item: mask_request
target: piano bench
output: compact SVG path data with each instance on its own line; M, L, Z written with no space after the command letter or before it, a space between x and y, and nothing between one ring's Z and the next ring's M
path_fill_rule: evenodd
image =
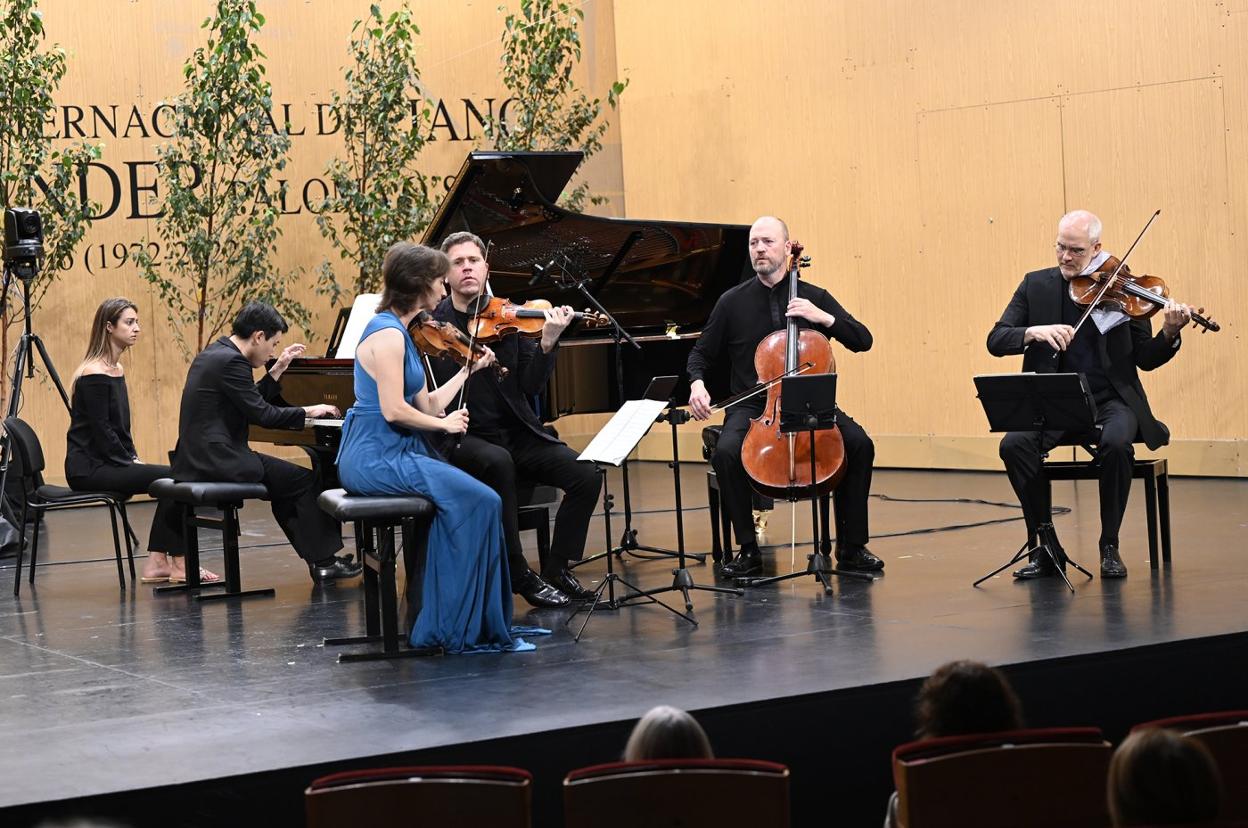
M187 578L186 583L155 587L157 593L180 591L193 592L196 600L226 600L275 595L274 588L242 590L239 545L240 531L238 513L246 500L267 500L269 493L264 485L257 483L187 481L179 482L167 477L153 481L147 493L154 498L171 500L183 505L183 532ZM221 531L222 537L225 577L223 581L209 584L200 583L198 528L207 528ZM198 515L196 511L200 506L220 510L221 516ZM224 592L204 594L200 590L224 586Z
M395 529L401 529L410 616L414 619L419 607L428 532L436 511L434 503L419 495L362 496L352 495L340 488L322 492L317 499L320 508L338 521L354 523L357 552L364 567L363 574L366 631L362 636L323 639L324 646L382 643L382 649L338 655L338 663L401 658L441 654L441 648L401 648L397 604Z
M550 507L558 502L558 491L554 486L543 485L521 480L517 484L518 525L519 531L533 530L536 534L540 572L544 571L550 551Z

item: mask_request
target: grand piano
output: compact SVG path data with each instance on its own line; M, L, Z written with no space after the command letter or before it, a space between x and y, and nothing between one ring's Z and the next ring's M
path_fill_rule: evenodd
M573 284L580 283L639 342L639 349L623 345L624 399L639 398L653 376L675 374L683 378L675 393L681 402L688 397L684 368L690 348L706 323L717 298L750 274L746 226L595 217L560 208L557 200L584 157L581 152L471 152L421 241L435 247L449 234L467 230L479 235L489 246L490 284L493 293L518 303L536 298L583 309L590 303ZM620 405L613 338L605 329L579 329L575 325L563 334L553 377L535 405L546 422L568 414L614 412ZM353 403L352 360L295 359L282 377L283 397L291 405L332 403L344 411ZM326 422L297 432L252 428L252 441L334 448L338 440L334 423Z

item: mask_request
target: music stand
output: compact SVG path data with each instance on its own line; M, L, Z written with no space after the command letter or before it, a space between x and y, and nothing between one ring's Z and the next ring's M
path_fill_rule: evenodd
M786 434L807 432L809 440L808 460L812 484L816 478L815 445L816 432L836 427L836 374L813 374L787 377L781 381L781 393L780 432ZM840 570L834 566L830 555L821 549L821 524L818 513L818 502L821 496L816 487L812 485L810 495L812 514L812 552L808 557L808 564L805 570L763 578L738 578L737 583L747 586L762 586L812 574L823 587L825 594L833 593L829 576L847 577L870 581L875 580L870 574ZM791 489L792 494L787 498L792 503L801 498Z
M593 462L603 478L604 531L607 550L612 548L611 516L614 499L606 484L607 465L620 466L648 431L666 406L665 400L644 399L625 402L612 418L599 432L577 459L582 462ZM595 610L601 606L610 609L637 606L636 600L656 604L697 627L696 619L653 597L614 572L612 560L613 556L609 552L605 555L607 563L607 574L595 590L592 602L577 608L566 620L565 626L569 626L574 618L584 610L586 616L574 638L578 642ZM616 598L615 588L617 582L632 592ZM675 385L674 380L665 390L668 394ZM603 600L604 590L608 598Z
M684 529L678 439L678 426L691 418L689 412L677 406L674 398L668 396L666 411L660 414L658 419L667 421L670 425L672 444L672 462L668 465L673 469L677 538L677 551L678 567L673 570L673 583L669 586L643 592L647 598L660 593L679 591L683 595L687 612L694 608L688 591L697 590L741 596L745 593L738 587L705 586L696 584L686 565L686 551ZM650 393L660 382L665 381L659 390L665 389L669 396L679 377L654 377L646 393L647 399L654 399ZM631 601L638 596L630 596ZM637 547L644 550L649 547Z
M993 432L1030 431L1057 431L1082 434L1095 432L1096 404L1085 377L1078 373L1025 373L981 375L974 377L977 394ZM1065 572L1063 563L1068 562L1091 580L1091 573L1060 550L1050 523L1037 528L1039 544L1033 548L1031 535L1010 561L975 581L973 587L1016 564L1033 551L1047 556L1072 594L1074 588Z

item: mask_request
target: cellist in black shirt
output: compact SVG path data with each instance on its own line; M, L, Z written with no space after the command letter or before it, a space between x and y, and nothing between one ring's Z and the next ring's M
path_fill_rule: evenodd
M749 237L750 260L756 276L724 293L717 302L709 320L691 353L686 368L691 381L690 407L695 420L705 420L711 415L711 401L703 380L711 367L726 357L730 370L730 393L736 394L757 384L753 356L759 343L771 332L785 329L788 317L797 317L801 324L836 340L850 351L861 352L870 349L873 339L866 326L853 318L825 289L799 281L797 299L788 303L788 276L784 266L790 250L788 228L779 218L764 216L753 222ZM836 418L845 446L847 473L835 492L837 567L844 570L879 571L885 564L865 547L869 540L868 503L875 447L864 429L839 409ZM728 409L712 461L718 479L723 506L733 526L742 553L722 570L727 578L759 573L763 566L752 520L750 484L741 459L741 447L751 419L760 415L766 397L760 394Z

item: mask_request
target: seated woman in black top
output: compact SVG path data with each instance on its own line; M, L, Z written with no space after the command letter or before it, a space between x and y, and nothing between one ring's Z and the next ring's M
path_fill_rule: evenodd
M130 413L123 367L119 364L120 355L135 343L140 332L136 305L123 297L105 300L96 310L86 356L75 372L72 381L71 423L67 436L65 471L68 484L72 489L135 494L146 493L153 480L172 476L169 466L143 463L138 459L130 431ZM142 572L142 583L180 582L185 580L180 510L172 503L160 500L153 520L148 547L150 553ZM201 581L211 582L221 580L216 574L201 569Z

